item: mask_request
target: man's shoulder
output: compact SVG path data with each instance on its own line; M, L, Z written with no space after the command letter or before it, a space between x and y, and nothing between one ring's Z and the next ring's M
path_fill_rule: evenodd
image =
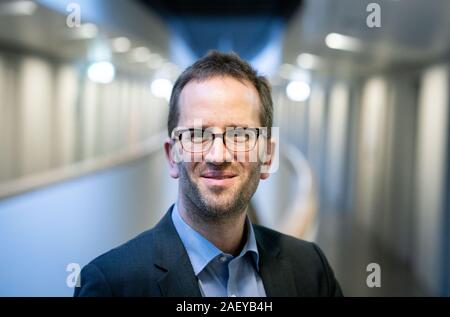
M138 268L143 267L148 268L149 266L157 256L158 250L161 250L161 244L170 243L160 236L163 235L167 237L172 231L171 228L172 224L170 215L172 206L155 226L143 232L126 242L97 257L89 263L105 269L110 268L119 269L117 268L124 267L128 269L134 267Z
M131 264L135 265L142 261L142 257L151 256L154 246L153 237L155 228L152 228L143 232L126 242L102 254L91 261L90 263L103 268L107 268L108 266L112 266L116 267L121 264L127 266Z
M158 289L151 287L152 283L147 283L151 280L156 279L158 275L158 271L153 264L155 257L153 237L154 233L154 228L142 233L123 244L95 258L84 267L81 272L81 288L76 288L74 295L77 296L141 296L147 294L151 294L158 295Z
M260 225L253 225L257 241L261 245L268 249L273 249L274 248L279 250L281 256L290 258L291 260L298 259L303 262L308 261L306 262L317 261L321 262L325 259L323 253L316 243L300 239L280 232Z
M273 243L282 248L299 248L308 250L312 250L314 248L315 244L312 242L300 239L280 232L261 225L254 224L253 226L256 236L265 242Z

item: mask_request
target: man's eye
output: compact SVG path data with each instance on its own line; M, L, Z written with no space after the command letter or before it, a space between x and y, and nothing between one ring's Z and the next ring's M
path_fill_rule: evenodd
M238 132L235 132L231 135L232 139L236 142L244 142L248 140L249 136L245 132L241 132L237 131Z
M205 142L206 136L206 135L203 130L192 130L191 133L190 138L192 142L196 143L200 143Z
M203 135L203 131L201 130L194 130L190 131L190 137L193 138L201 138Z
M248 138L248 134L242 133L236 133L234 136L235 138L240 139L246 139Z

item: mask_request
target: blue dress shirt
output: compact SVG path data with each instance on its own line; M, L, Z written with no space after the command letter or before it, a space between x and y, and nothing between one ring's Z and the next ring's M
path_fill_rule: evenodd
M266 297L265 291L262 280L259 273L259 255L253 229L249 219L246 219L247 236L247 240L240 254L235 257L229 254L224 253L191 227L181 218L176 203L172 213L172 220L190 259L194 272L198 279L199 286L202 296L207 297Z

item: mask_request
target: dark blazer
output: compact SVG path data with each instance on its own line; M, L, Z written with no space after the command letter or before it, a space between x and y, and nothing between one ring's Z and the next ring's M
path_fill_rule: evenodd
M81 287L75 289L74 296L159 296L182 297L201 297L198 282L186 251L176 231L171 218L172 206L163 218L154 228L143 233L126 243L98 257L84 267L81 272ZM260 272L266 293L268 297L279 296L342 296L342 292L324 255L316 245L310 242L303 241L254 224L254 230L260 256Z

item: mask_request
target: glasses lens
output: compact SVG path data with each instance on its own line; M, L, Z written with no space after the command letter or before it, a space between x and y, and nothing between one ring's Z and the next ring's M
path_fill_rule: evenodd
M191 129L182 132L180 139L184 150L194 153L198 153L203 152L209 147L212 139L212 135L206 131L199 129Z
M256 143L257 135L256 130L252 129L240 128L236 128L227 130L226 135L226 144L228 149L235 152L244 151L248 151L253 149Z

